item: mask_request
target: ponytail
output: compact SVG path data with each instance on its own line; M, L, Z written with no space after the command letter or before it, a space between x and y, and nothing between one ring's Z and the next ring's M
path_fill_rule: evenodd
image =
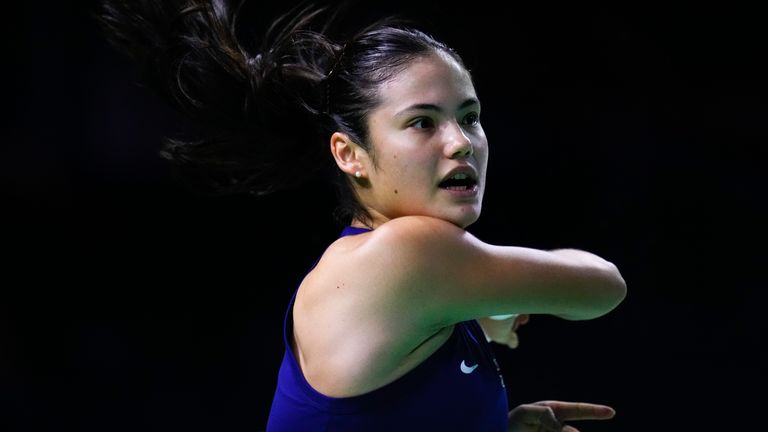
M325 100L324 81L340 48L319 32L306 30L323 10L310 7L288 13L273 24L256 47L248 48L238 39L237 20L243 0L234 8L225 0L137 0L132 2L104 1L96 17L111 44L134 61L137 66L140 81L188 119L191 125L184 137L166 138L160 154L173 163L179 175L196 189L211 194L251 193L262 194L299 185L333 164L323 132L328 128L323 110Z

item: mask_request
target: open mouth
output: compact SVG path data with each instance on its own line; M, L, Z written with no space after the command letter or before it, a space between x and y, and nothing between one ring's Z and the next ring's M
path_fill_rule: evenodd
M456 191L468 191L473 189L477 186L477 181L469 175L462 173L457 173L439 183L439 187L443 189L451 190Z

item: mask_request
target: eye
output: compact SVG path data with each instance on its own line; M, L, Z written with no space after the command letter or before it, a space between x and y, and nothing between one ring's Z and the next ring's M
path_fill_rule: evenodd
M465 116L463 120L464 124L469 125L475 125L479 123L479 114L476 112L470 112Z
M434 127L434 123L431 118L425 117L420 117L411 123L410 126L419 129L425 129Z

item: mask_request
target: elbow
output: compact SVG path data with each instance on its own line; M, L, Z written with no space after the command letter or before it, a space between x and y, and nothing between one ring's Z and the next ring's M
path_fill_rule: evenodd
M562 314L558 314L559 317L569 320L588 320L600 317L609 313L621 304L625 298L627 293L626 283L615 265L607 261L594 268L597 270L590 278L589 287L585 287L588 293L572 306L576 304L581 305L578 307L569 307L567 312Z
M610 312L623 302L627 294L627 287L624 279L616 266L612 263L606 261L602 270L603 288L601 297L603 298L599 303L601 307L596 312L601 316Z
M611 274L612 283L613 287L612 291L613 291L615 299L615 303L614 307L623 301L626 296L627 292L627 287L626 282L616 266L612 263L609 262L609 271Z
M626 296L627 291L626 286L623 279L620 279L620 283L616 283L616 288L612 290L611 295L607 298L604 309L602 315L606 314L612 311L620 305L624 300Z

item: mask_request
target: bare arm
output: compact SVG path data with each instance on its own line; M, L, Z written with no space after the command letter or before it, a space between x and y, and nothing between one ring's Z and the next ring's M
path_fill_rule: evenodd
M608 313L622 301L626 293L626 286L617 268L611 263L591 253L573 249L547 251L520 247L492 245L481 241L459 227L438 219L416 216L409 216L392 220L381 226L373 233L368 250L369 258L379 261L387 271L379 276L387 280L386 284L392 287L388 301L405 313L410 310L429 322L447 325L460 321L501 314L550 314L573 320L590 319Z

